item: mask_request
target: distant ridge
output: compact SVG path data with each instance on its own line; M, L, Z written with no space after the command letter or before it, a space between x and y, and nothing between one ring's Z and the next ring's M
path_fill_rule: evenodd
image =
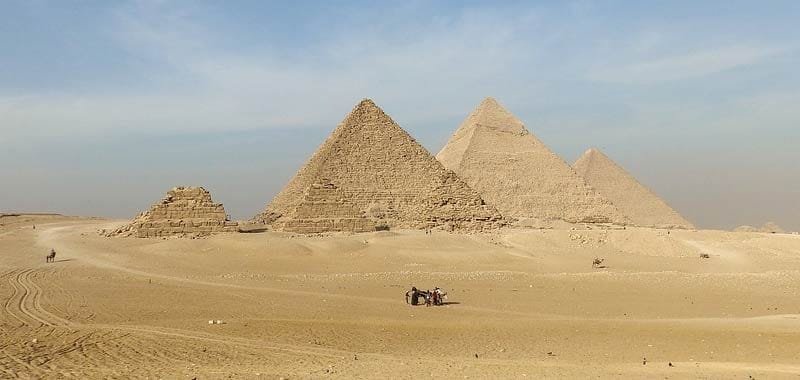
M592 186L602 195L609 199L630 219L633 224L640 226L662 228L683 228L692 229L694 226L653 192L641 184L630 174L599 150L593 148L587 150L573 165L574 169Z
M610 223L625 224L627 220L610 201L602 197L583 180L573 169L526 129L523 123L499 104L495 99L490 97L483 100L459 127L436 157L447 168L455 172L506 216L520 219L561 220L572 223Z
M282 190L256 219L282 230L307 233L335 231L361 232L375 226L419 229L433 227L457 230L481 230L499 227L504 223L501 214L493 207L486 205L481 196L453 173L447 170L426 150L369 99L365 99L354 108Z

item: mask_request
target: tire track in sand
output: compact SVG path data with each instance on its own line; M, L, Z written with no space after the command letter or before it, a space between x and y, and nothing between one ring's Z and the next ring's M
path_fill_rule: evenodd
M17 298L22 296L22 291L17 285L15 271L10 271L2 276L7 276L7 281L9 285L12 290L12 294L4 301L4 310L6 314L15 319L24 325L27 324L25 319L17 313L16 306L18 304L16 300Z

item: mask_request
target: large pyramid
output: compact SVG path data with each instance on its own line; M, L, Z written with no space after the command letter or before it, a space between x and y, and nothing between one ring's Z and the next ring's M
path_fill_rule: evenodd
M237 223L228 221L223 205L212 201L210 193L202 187L176 187L168 191L166 196L147 211L140 214L130 223L108 233L107 236L159 237L174 236L203 236L219 232L231 232L236 231Z
M667 228L694 228L694 226L668 205L653 192L641 184L637 180L598 149L589 149L576 161L573 167L588 183L609 199L636 225L648 227Z
M480 195L450 171L446 169L406 132L370 100L365 99L357 105L285 187L256 219L272 224L277 229L307 233L338 231L358 232L371 229L391 227L404 228L419 228L438 227L460 230L480 230L499 227L504 223L501 215L492 207L486 205Z
M491 98L486 98L465 120L436 157L447 168L453 170L473 188L477 190L486 201L508 217L545 221L560 220L572 223L611 223L624 224L628 221L611 202L602 197L583 180L573 169L526 129L522 122Z

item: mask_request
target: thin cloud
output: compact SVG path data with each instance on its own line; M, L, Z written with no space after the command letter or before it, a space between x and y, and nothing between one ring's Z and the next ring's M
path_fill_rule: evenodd
M765 61L771 58L791 51L793 49L786 47L758 47L741 45L743 46L728 46L709 50L693 52L686 54L661 58L654 60L617 65L608 65L590 70L589 79L595 81L628 84L647 84L674 81L701 77L740 67L752 65Z
M440 99L439 111L463 113L458 96L470 96L469 103L476 101L475 94L453 93L454 85L473 88L477 94L495 84L485 80L505 73L511 63L530 60L536 53L534 45L520 37L522 29L536 25L535 12L487 12L465 11L449 17L414 26L404 33L397 30L366 35L356 29L344 30L326 38L302 56L283 56L278 47L232 51L225 48L224 39L231 37L217 34L181 11L173 12L158 3L145 2L122 8L116 15L116 38L133 56L145 57L152 65L156 81L151 92L139 89L132 93L122 89L105 90L100 93L66 93L35 94L18 99L7 105L0 104L0 121L14 127L5 137L75 136L109 133L122 135L127 132L194 132L297 127L337 121L362 97L374 97L382 104L389 104L425 88L426 96ZM412 39L397 38L412 33L423 37Z

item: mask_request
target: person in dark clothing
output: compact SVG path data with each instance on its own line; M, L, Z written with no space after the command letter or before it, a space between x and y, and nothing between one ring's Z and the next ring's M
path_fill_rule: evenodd
M413 306L419 305L419 298L422 297L426 302L428 297L428 292L419 290L415 287L411 287L413 288L405 294L406 303L409 303Z

